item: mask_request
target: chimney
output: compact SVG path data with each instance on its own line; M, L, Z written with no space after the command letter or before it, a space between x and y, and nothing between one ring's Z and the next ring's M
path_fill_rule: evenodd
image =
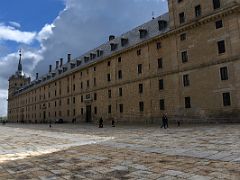
M60 68L59 67L59 61L56 61L56 69Z
M53 72L52 71L52 65L49 65L49 73Z
M68 62L72 61L71 60L71 54L68 54Z
M63 65L63 58L60 58L60 67L64 66Z
M38 75L40 74L36 73L36 80L38 80Z
M115 36L114 35L110 35L109 37L109 41L116 39L115 38Z

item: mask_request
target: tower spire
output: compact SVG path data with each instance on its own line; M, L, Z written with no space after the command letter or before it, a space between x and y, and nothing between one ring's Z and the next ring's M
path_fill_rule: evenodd
M19 62L18 66L17 75L22 76L23 76L22 62L22 51L20 48L19 53Z

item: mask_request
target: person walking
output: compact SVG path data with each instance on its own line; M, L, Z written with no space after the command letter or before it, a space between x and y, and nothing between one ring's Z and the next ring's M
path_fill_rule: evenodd
M168 119L167 114L163 115L165 116L165 121L167 129L169 127L168 124Z
M99 121L99 128L103 128L103 121L102 116Z
M112 127L115 127L115 121L113 117L112 120Z
M180 127L180 123L181 125L180 120L180 119L177 119L177 126Z
M164 129L168 128L168 119L166 115L167 114L163 114L162 119L162 124L161 128L165 127L164 128Z

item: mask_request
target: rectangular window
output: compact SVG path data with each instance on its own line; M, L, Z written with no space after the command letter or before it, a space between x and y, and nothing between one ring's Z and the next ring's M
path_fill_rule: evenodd
M160 105L160 110L165 110L165 104L164 99L160 99L160 103L159 101Z
M219 20L215 22L216 29L219 29L223 27L223 21L221 20Z
M109 67L111 64L111 62L109 60L107 64Z
M119 96L121 97L123 95L122 90L122 88L119 88Z
M70 99L68 97L67 102L68 106L70 103Z
M159 58L158 61L158 69L159 69L163 68L163 62L162 58Z
M140 56L141 54L141 49L138 49L137 52L137 56Z
M228 91L227 93L223 93L223 105L226 106L231 106L231 101L230 94Z
M180 24L185 23L185 16L184 12L183 12L179 14L179 20Z
M122 79L122 71L120 69L118 72L118 79Z
M73 110L73 116L77 115L76 114L76 110L74 108Z
M81 109L81 115L85 114L84 113L84 111L82 107Z
M112 110L111 105L109 105L108 108L108 114L111 114Z
M220 8L221 4L220 5L220 0L213 0L213 8L216 9Z
M163 79L160 79L159 82L159 90L163 90L164 88L164 83Z
M122 59L121 57L118 57L118 63L121 63Z
M80 85L81 89L83 89L83 83L82 81Z
M97 114L97 107L94 107L94 114Z
M182 53L181 51L182 61L184 63L188 62L188 55L187 51L183 51Z
M182 33L180 36L180 40L182 41L186 40L186 33Z
M119 112L122 113L123 113L123 104L119 104Z
M108 98L111 98L111 90L108 90Z
M197 17L201 16L201 12L202 14L201 10L202 12L201 7L200 4L199 6L198 4L195 8L195 17Z
M157 42L156 45L157 49L161 49L162 45L161 42Z
M94 101L98 100L97 99L97 93L94 93Z
M142 112L144 111L144 102L140 101L142 102L139 102L139 111Z
M81 102L83 102L83 94L81 97Z
M94 86L96 86L96 78L94 78Z
M191 98L189 97L185 97L185 107L186 109L191 108Z
M107 74L107 79L109 83L111 80L111 75L109 74Z
M143 92L143 84L139 84L139 93L142 94Z
M87 80L87 88L89 88L90 84L89 80Z
M228 71L227 67L222 67L221 69L220 67L221 80L228 80Z
M220 54L224 54L226 51L225 46L225 42L223 39L222 41L218 41L218 53Z
M188 74L184 75L183 76L183 83L184 87L186 87L190 85L189 76Z
M138 74L142 74L142 64L138 64Z
M73 98L73 104L77 103L76 102L76 98L74 96Z

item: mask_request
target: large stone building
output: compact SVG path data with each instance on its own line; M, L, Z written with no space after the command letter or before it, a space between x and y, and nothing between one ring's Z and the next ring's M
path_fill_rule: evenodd
M179 119L195 121L238 121L240 116L240 6L240 0L169 0L169 12L146 23L118 37L110 36L108 42L75 59L69 54L67 58L67 63L63 63L63 58L56 62L54 69L50 64L48 73L31 81L22 74L21 55L17 73L9 79L8 121L43 122L59 119L70 121L75 118L79 121L95 121L99 118L109 119L113 117L120 121L150 122L159 121L163 113L167 113L170 119Z

